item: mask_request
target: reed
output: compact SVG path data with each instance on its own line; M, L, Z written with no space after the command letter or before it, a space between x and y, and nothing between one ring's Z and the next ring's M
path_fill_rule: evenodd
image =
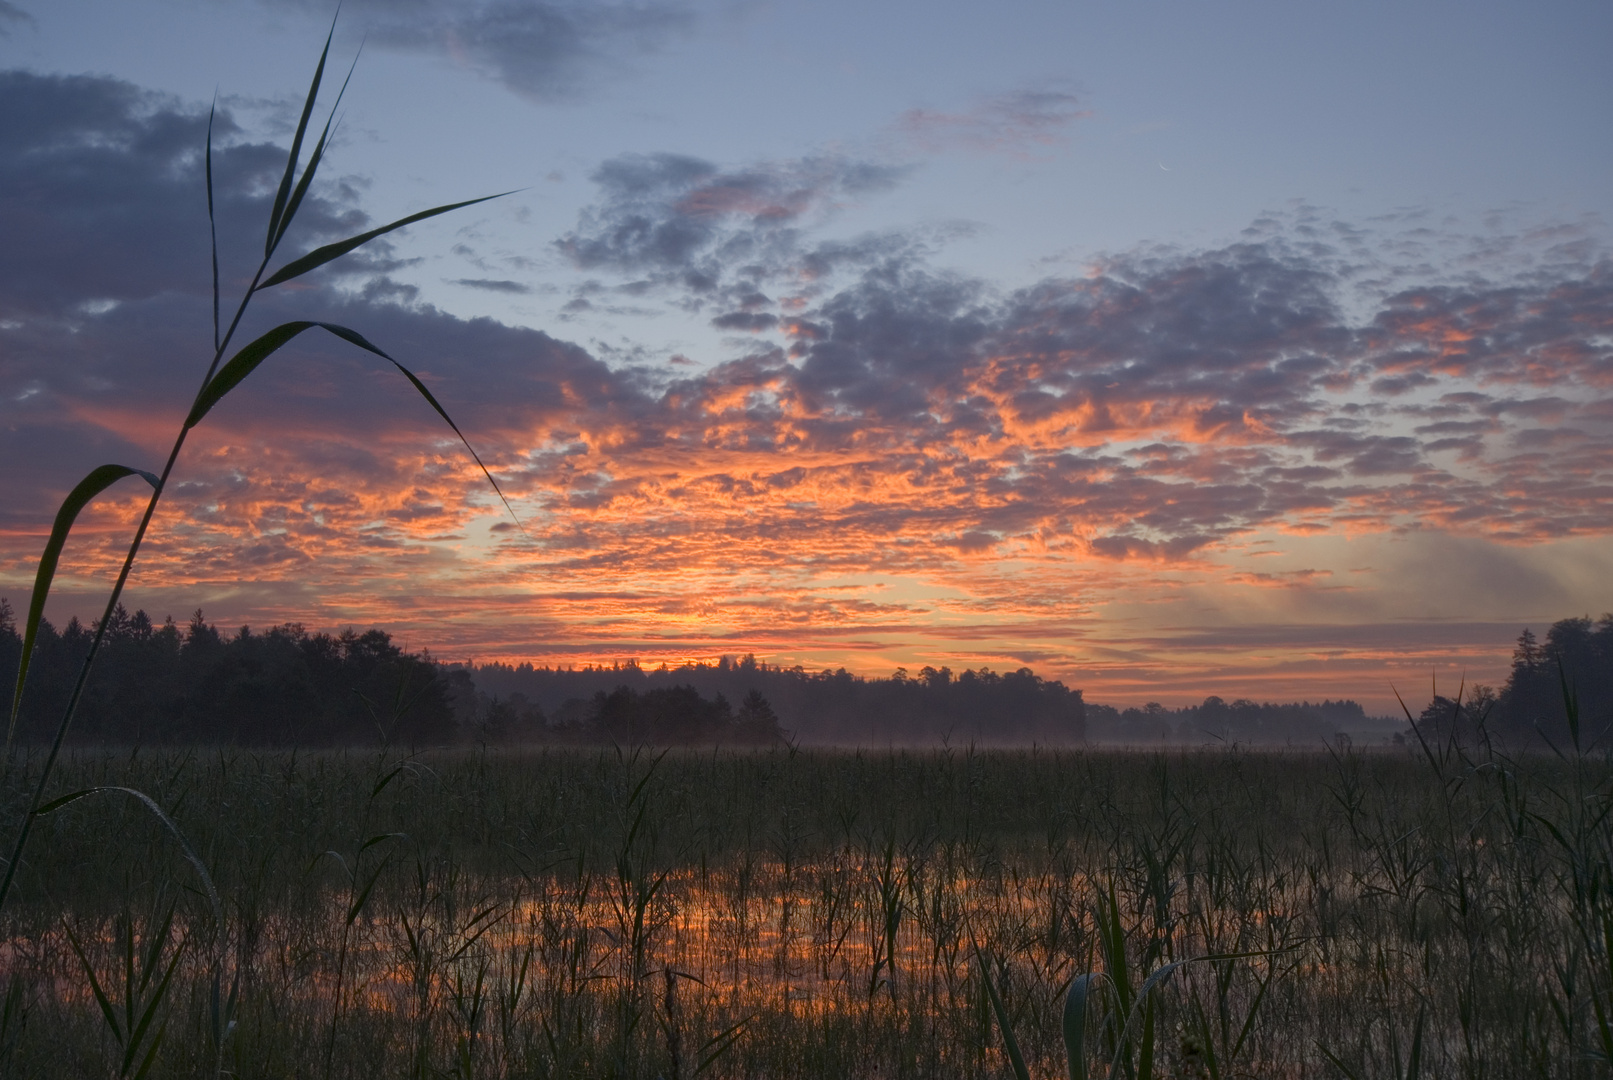
M0 1074L282 1077L1028 1077L1438 1076L1582 1080L1613 1067L1613 760L1581 744L1577 701L1564 672L1570 740L1547 755L1507 758L1488 743L1418 735L1414 752L937 752L721 751L361 752L129 751L61 749L101 640L102 619L49 748L8 748L0 802L19 824L0 889ZM153 490L110 595L113 612L189 431L261 364L304 332L320 328L395 365L447 423L454 424L414 374L351 329L308 321L288 323L230 352L250 299L402 226L470 203L436 207L271 267L328 146L329 122L301 161L331 42L326 38L269 219L262 262L228 324L221 324L215 253L213 356L162 471L102 465L69 494L46 542L29 608L11 725L54 569L79 511L113 483L139 475Z
M45 841L20 877L1 951L11 1016L0 1010L6 1076L115 1071L122 1057L65 931L71 927L104 990L125 967L124 920L144 951L174 907L166 950L184 945L153 1027L169 1024L149 1076L209 1073L216 1062L214 1013L235 999L222 1067L238 1076L672 1076L1014 1076L1002 1030L1013 1031L1028 1076L1070 1075L1073 1044L1088 1077L1397 1076L1585 1078L1604 1075L1613 844L1608 819L1613 763L1590 754L1501 759L1463 748L1438 775L1422 752L1014 753L670 752L660 760L584 750L423 753L71 752L60 761L60 782L88 789L116 782L151 794L208 868L227 917L215 947L211 900L172 832L127 795L76 799L39 819ZM22 759L0 796L13 808L26 799L44 756Z
M232 352L235 336L253 299L260 293L296 279L402 227L497 196L435 207L304 253L270 270L322 165L346 80L331 106L328 117L305 161L302 152L325 75L334 23L316 65L267 222L262 256L227 325L223 325L211 152L214 114L210 114L203 162L211 238L213 334L211 358L160 472L111 463L95 468L71 490L58 511L39 562L23 628L23 644L5 737L6 777L12 780L17 722L41 620L57 566L79 512L110 487L128 477L140 476L152 488L43 761L34 771L31 795L11 804L16 813L14 839L0 879L0 914L3 918L37 822L83 797L105 793L127 794L163 824L198 871L212 905L208 959L211 975L208 1034L214 1074L223 1071L225 1047L235 1029L239 980L224 989L225 963L219 947L224 913L205 865L157 801L144 792L124 785L96 785L47 801L64 741L109 626L169 480L189 436L213 408L269 358L309 330L320 329L393 365L456 433L501 499L496 482L445 409L411 370L355 330L331 323L303 319L281 324ZM199 928L170 944L173 908L158 926L144 925L146 949L136 951L137 918L125 912L115 935L122 944L122 979L105 982L85 945L69 926L64 932L120 1054L116 1075L142 1077L151 1072L167 1031L166 1002L185 946L200 942ZM386 861L370 871L362 865L374 839L359 847L350 863L335 855L348 874L352 896L342 933L325 1066L329 1076L344 1002L343 986L349 936ZM11 995L0 1013L0 1047L14 1045L25 1008ZM121 983L121 1008L113 1008L112 992Z
M449 414L413 372L355 330L332 323L299 319L273 328L230 354L235 335L253 299L260 293L296 279L404 226L501 196L488 196L423 210L380 227L315 248L269 271L323 162L346 79L305 162L301 154L324 78L334 27L333 23L313 75L268 220L263 254L226 327L220 324L221 303L212 165L213 113L209 117L204 163L212 255L213 337L211 359L160 473L114 463L95 467L68 495L57 513L38 566L23 629L23 646L7 726L6 755L10 762L18 715L41 619L59 559L80 511L118 481L136 475L152 489L56 729L32 797L20 817L0 885L0 912L4 909L53 774L56 761L111 621L173 470L189 436L213 408L269 358L308 330L320 329L387 362L402 374L460 439L501 499L499 487Z

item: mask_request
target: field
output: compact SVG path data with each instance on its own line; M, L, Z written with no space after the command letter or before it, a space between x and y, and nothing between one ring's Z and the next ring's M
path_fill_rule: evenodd
M127 786L148 794L174 826L127 792L104 789L44 813L4 921L0 1072L9 1077L120 1075L278 1077L1006 1077L1014 1074L991 997L996 993L1033 1078L1067 1076L1060 1017L1072 978L1098 971L1086 1010L1086 1061L1093 1076L1579 1077L1607 1075L1608 943L1613 932L1609 763L1575 755L1506 760L1417 747L1405 752L831 751L327 753L79 752L61 764L55 791ZM18 758L5 779L8 819L20 811L35 763ZM1185 964L1139 999L1142 977L1171 960L1232 955Z

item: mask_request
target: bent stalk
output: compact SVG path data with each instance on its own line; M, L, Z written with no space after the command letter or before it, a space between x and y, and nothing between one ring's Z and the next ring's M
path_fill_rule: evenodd
M405 225L500 196L496 195L432 208L312 251L286 264L266 279L266 273L311 184L327 146L337 107L348 83L344 82L300 178L296 175L302 146L319 92L334 30L333 22L314 74L268 223L264 253L223 335L219 335L219 288L212 174L212 130L214 115L210 111L205 162L213 272L214 355L159 475L144 474L154 488L133 536L59 722L31 798L18 828L0 885L0 910L4 909L63 744L109 626L170 477L189 434L209 409L268 357L306 329L318 326L393 363L459 436L513 517L513 510L484 464L444 409L412 372L355 332L332 324L301 322L278 327L243 348L226 365L223 361L253 297L260 291L299 277ZM31 602L25 640L31 644L42 613L44 599L54 573L54 563L43 559ZM83 484L70 496L47 547L47 557L64 542L76 510L66 513ZM7 745L8 754L27 674L27 648L18 675ZM123 476L139 471L120 466L102 468L124 469Z

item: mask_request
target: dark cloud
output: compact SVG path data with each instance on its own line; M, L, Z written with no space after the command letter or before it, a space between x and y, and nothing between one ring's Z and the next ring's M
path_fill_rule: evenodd
M560 250L579 268L642 276L704 294L735 278L754 283L809 262L815 255L802 240L800 229L808 220L833 208L837 202L888 190L905 170L838 156L805 158L728 171L703 160L672 154L625 155L606 162L593 175L602 200L583 214L577 228L557 242ZM842 261L856 257L849 253L823 252L818 261ZM754 284L746 284L742 291L754 293Z
M1554 377L1575 394L1496 399L1461 386L1469 370L1407 366L1425 331L1385 334L1404 298L1390 297L1388 316L1353 322L1339 300L1348 282L1327 260L1278 238L1201 252L1150 251L1111 259L1085 278L1047 281L1001 298L980 282L935 273L910 260L863 274L779 326L794 343L791 350L717 368L679 394L681 431L698 418L775 453L806 452L877 456L882 471L934 496L933 505L897 502L858 509L854 519L874 536L927 528L959 552L1039 537L1080 535L1089 551L1114 558L1176 560L1242 532L1282 523L1305 532L1328 527L1320 522L1475 529L1514 539L1608 529L1613 481L1613 428L1597 338L1605 324L1592 268L1586 280L1466 286L1469 304L1495 306L1488 333L1496 340L1547 339L1563 362ZM1561 322L1549 335L1537 329L1544 297L1579 297L1588 311L1559 300ZM1387 355L1416 377L1389 389L1370 376ZM1527 356L1510 368L1495 359L1492 378L1530 379ZM754 326L738 311L723 317L729 327ZM1122 457L1103 448L1148 442ZM1433 455L1456 450L1457 464L1443 465Z
M520 295L530 294L533 290L530 286L517 281L505 279L467 278L454 279L452 283L470 288L497 293Z
M1501 383L1559 384L1565 376L1597 386L1613 385L1613 260L1602 258L1570 269L1570 275L1536 275L1521 282L1498 284L1486 281L1403 290L1387 298L1365 333L1373 363L1400 387L1445 374Z
M0 0L0 37L9 36L13 26L24 25L37 29L37 20L26 11L5 0Z
M101 308L173 291L199 293L209 288L206 191L198 181L206 129L207 113L115 79L87 76L52 76L0 71L0 97L8 103L0 127L0 219L6 222L7 241L0 248L0 317L73 317L85 303ZM285 159L283 149L244 141L227 111L215 121L215 190L221 242L226 253L261 251L261 229ZM367 219L316 190L303 204L287 246L360 230ZM251 269L242 258L225 258L225 282L243 284Z
M695 27L695 15L686 5L670 3L546 2L538 0L350 0L343 6L343 20L364 31L368 39L385 47L433 53L473 68L522 95L544 102L575 100L596 89L604 78L621 74L634 58L657 52ZM316 0L266 0L328 16L329 6Z
M770 313L762 313L742 311L732 312L713 318L710 324L716 328L730 330L759 331L771 329L777 325L779 321L777 316Z
M596 309L661 288L695 302L717 328L755 334L732 359L701 368L595 343L589 351L546 334L433 310L372 260L360 276L262 295L242 339L290 317L320 318L355 327L416 370L472 439L521 509L527 530L475 531L512 552L487 585L519 587L532 559L582 585L606 585L627 566L688 583L702 574L755 574L764 592L789 574L984 574L1002 560L1197 565L1250 531L1439 530L1511 542L1613 531L1613 389L1607 263L1591 260L1513 276L1392 290L1367 305L1346 263L1312 237L1264 224L1243 242L1205 250L1143 249L1013 291L937 267L912 234L818 241L812 228L837 202L889 186L895 174L847 159L820 158L727 171L694 158L618 157L597 172L602 199L561 246L577 265L599 273L571 301ZM163 452L206 361L210 328L205 209L198 180L203 114L121 82L5 74L0 86L12 108L0 126L0 212L20 240L0 248L0 456L0 530L38 533L71 482L106 459L148 466ZM332 582L428 578L458 557L432 541L465 535L472 518L497 508L451 434L395 371L329 337L308 336L268 361L198 428L177 475L151 572L235 580L245 562L264 575L321 572ZM280 151L246 141L224 116L218 162L227 252L251 254ZM363 220L328 193L308 206L305 239L353 228ZM982 588L1029 611L1047 602L1046 578L1019 584L994 578ZM1322 576L1266 566L1229 584L1293 590ZM515 293L521 283L491 276L458 284Z
M1063 358L1054 367L1037 362L1034 388L1064 399L1074 392L1095 409L1094 425L1114 420L1106 411L1111 405L1177 401L1205 403L1204 423L1241 422L1254 411L1272 418L1301 409L1321 378L1335 372L1352 347L1352 335L1339 308L1330 277L1306 259L1277 245L1243 244L1205 252L1115 258L1081 281L1050 281L1016 295L1005 320L1002 353L1034 362L1049 357Z

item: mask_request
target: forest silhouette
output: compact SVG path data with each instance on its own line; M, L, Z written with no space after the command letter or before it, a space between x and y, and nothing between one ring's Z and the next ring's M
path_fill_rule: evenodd
M223 633L198 611L183 625L116 608L71 736L75 744L280 746L541 744L768 745L784 741L837 745L1071 745L1094 742L1140 745L1222 743L1311 745L1362 729L1388 736L1392 728L1351 700L1277 704L1209 697L1200 704L1172 710L1154 703L1126 709L1084 701L1083 692L1025 669L1004 673L927 667L882 678L770 665L751 656L649 669L633 661L565 667L440 663L427 652L408 653L382 629L311 632L298 623ZM1541 640L1523 630L1504 687L1464 687L1460 701L1436 695L1417 716L1424 733L1500 741L1510 746L1564 745L1571 739L1565 699L1576 704L1582 741L1595 742L1613 728L1613 616L1558 620ZM43 622L18 722L19 742L46 741L94 631L74 617L62 630ZM14 679L22 644L9 603L0 599L0 678Z

